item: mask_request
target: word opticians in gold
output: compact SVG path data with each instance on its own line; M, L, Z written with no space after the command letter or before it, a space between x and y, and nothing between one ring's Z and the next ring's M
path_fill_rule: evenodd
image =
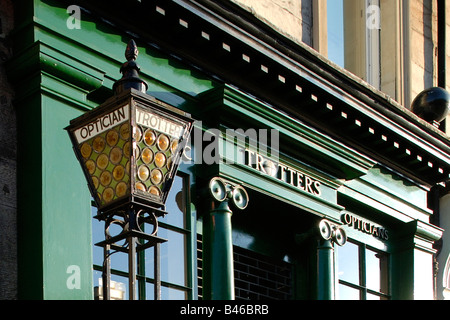
M245 165L252 167L262 173L277 179L301 190L317 196L321 196L321 183L318 181L300 171L292 168L287 165L278 162L278 163L255 152L247 149L244 150L245 156Z
M362 232L373 235L375 237L377 237L384 240L388 240L389 239L388 230L382 227L377 226L374 224L357 217L349 214L350 213L345 213L342 217L342 222L351 227Z

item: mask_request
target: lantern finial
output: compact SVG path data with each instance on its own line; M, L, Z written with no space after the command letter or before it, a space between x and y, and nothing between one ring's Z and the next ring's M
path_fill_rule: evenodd
M137 60L136 59L139 53L138 49L134 40L132 39L131 39L128 44L126 48L125 55L127 61L133 60Z
M125 56L127 60L121 67L120 71L122 74L122 78L114 83L113 88L115 95L119 94L125 90L131 88L133 88L144 93L146 93L148 87L144 80L139 78L139 73L140 67L135 61L137 57L139 52L135 42L132 38L129 42L125 51Z

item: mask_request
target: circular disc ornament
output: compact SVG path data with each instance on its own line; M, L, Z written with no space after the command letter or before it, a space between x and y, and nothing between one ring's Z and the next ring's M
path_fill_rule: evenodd
M340 246L342 246L346 243L347 239L347 237L345 231L341 228L337 228L334 233L333 239L336 244Z
M324 240L328 240L331 239L332 235L332 229L330 223L326 220L321 220L319 224L319 230L320 234Z
M209 184L209 191L213 198L218 201L222 201L225 200L227 194L226 192L226 188L225 184L223 180L219 178L212 178Z
M247 193L244 188L240 187L242 186L239 186L235 187L232 193L232 199L234 204L237 208L242 210L246 208L247 207L249 198Z

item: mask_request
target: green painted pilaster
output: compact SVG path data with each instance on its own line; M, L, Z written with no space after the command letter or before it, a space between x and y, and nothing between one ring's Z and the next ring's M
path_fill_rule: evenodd
M232 231L231 220L232 212L229 207L227 201L223 201L217 208L213 208L210 212L208 221L204 232L208 234L204 239L203 243L204 253L204 298L208 300L234 300L235 296L234 279L233 254L232 237Z
M334 271L334 249L331 240L324 240L319 244L318 249L318 300L335 300Z

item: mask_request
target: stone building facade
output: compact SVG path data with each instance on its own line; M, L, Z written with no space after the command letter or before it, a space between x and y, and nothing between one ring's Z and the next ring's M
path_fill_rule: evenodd
M16 173L17 139L17 132L15 112L13 103L14 97L14 91L8 80L5 69L5 64L13 55L11 33L14 27L14 13L15 9L12 1L8 0L1 0L0 3L0 142L1 146L0 151L0 190L1 194L0 209L0 257L0 299L13 299L17 298L17 224Z

